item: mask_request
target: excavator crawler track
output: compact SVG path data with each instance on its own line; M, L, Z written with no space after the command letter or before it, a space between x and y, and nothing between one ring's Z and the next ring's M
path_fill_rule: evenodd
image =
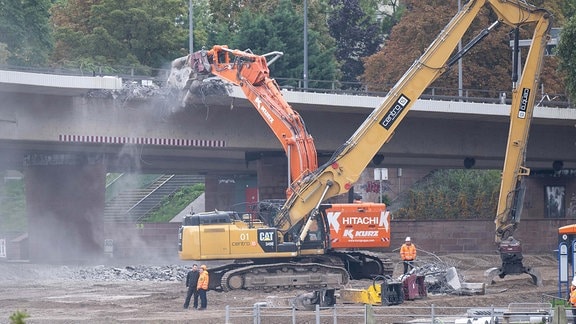
M372 279L377 276L382 275L387 275L392 276L394 268L393 262L389 259L382 259L375 253L364 251L330 251L329 254L341 259L345 267L348 271L352 279Z
M349 279L349 273L342 267L328 265L317 263L275 263L273 264L255 264L232 269L224 273L220 280L220 288L225 291L240 289L255 290L287 290L307 288L337 288L348 283Z

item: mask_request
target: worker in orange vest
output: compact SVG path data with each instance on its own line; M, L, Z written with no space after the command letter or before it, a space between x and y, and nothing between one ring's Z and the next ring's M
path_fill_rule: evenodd
M405 242L401 247L400 250L400 256L403 262L404 268L404 274L408 273L409 268L411 269L414 267L413 262L416 258L417 253L415 245L412 244L411 239L410 237L406 237Z
M569 301L572 306L572 314L573 320L572 318L572 323L576 323L576 276L574 279L573 277L572 283L570 289L570 294Z
M208 289L209 281L209 273L208 273L206 265L201 265L200 270L200 272L197 285L197 291L200 298L200 306L197 310L205 310L207 306L207 296L206 294Z

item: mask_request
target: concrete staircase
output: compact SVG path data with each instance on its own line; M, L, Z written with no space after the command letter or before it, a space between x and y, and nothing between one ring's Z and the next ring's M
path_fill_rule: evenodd
M204 183L204 177L196 175L162 175L145 188L124 190L118 194L106 204L104 215L104 222L138 222L145 218L149 213L159 206L163 199L177 191L182 187L200 183Z

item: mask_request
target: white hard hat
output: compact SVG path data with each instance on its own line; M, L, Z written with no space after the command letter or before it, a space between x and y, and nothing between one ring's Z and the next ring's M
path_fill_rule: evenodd
M411 239L408 235L408 237L406 237L405 241L407 242L411 241Z
M572 281L572 285L575 286L576 286L576 277L574 277Z

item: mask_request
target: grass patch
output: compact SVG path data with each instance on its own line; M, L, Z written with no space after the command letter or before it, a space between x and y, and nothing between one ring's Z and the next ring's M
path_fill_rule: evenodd
M195 185L183 187L171 195L163 199L159 207L150 214L144 221L147 222L168 222L177 215L189 204L199 197L205 191L205 184L195 184Z

